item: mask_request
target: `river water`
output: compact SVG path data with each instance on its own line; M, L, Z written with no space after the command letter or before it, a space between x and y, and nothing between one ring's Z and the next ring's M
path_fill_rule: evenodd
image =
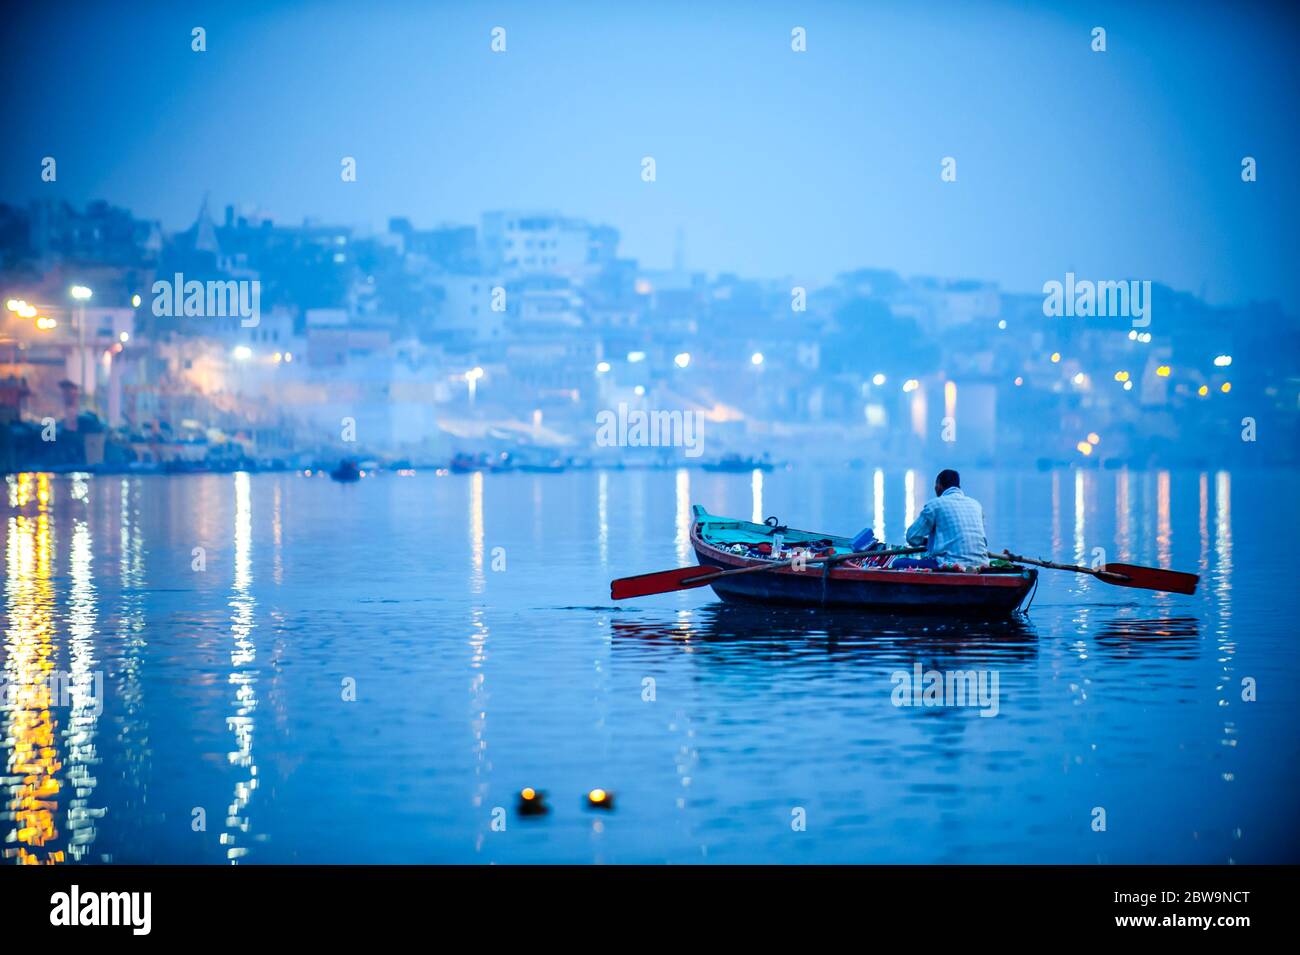
M1202 575L1192 598L1119 588L1065 572L1045 571L1027 616L991 624L724 607L705 589L612 605L609 579L690 562L689 504L745 519L775 514L791 526L850 535L868 523L893 542L929 494L929 473L794 470L763 474L656 471L370 476L351 486L301 474L9 477L4 522L3 858L6 862L421 863L1298 862L1297 589L1279 542L1300 527L1291 474L1272 472L1009 471L966 475L966 490L984 502L991 546L1072 562L1107 560L1173 567ZM898 706L895 689L919 664L922 673L963 671L997 679L996 706ZM516 793L527 785L543 791L551 812L531 818L516 813ZM613 793L612 810L589 809L584 794L596 786Z

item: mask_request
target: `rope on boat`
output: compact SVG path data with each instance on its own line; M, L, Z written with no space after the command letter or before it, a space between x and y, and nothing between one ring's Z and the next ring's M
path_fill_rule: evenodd
M1029 596L1029 601L1021 612L1027 616L1034 600L1039 583L1039 578L1035 575L1034 583Z

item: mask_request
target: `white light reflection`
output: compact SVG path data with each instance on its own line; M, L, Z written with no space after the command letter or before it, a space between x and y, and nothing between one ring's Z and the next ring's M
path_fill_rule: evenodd
M1129 562L1133 559L1132 549L1130 475L1126 466L1117 473L1115 494L1117 533L1119 549L1118 559L1122 562Z
M246 811L258 784L253 748L257 699L256 643L253 639L255 602L250 590L252 582L251 535L252 526L250 477L246 471L234 474L235 500L234 545L234 576L230 601L233 643L230 656L231 666L228 682L234 689L235 711L225 721L234 738L235 748L226 755L230 764L245 771L247 776L236 783L221 839L228 860L233 866L248 854L248 848L240 844L241 838L251 831L251 823Z
M884 474L882 468L875 468L873 474L872 490L873 506L873 532L876 539L882 541L886 541L885 504L885 487Z
M469 538L472 568L471 579L471 593L481 594L485 587L484 562L484 513L483 494L484 480L482 471L474 471L470 477Z
M95 651L96 603L92 572L93 550L91 532L86 521L77 518L74 523L70 554L69 637L69 726L64 733L68 743L68 782L73 794L68 806L67 823L69 834L68 856L75 861L85 860L96 835L95 820L104 816L104 808L91 808L90 798L98 783L90 770L98 761L95 744L99 714L103 704L103 677L95 672Z
M678 468L675 478L676 502L675 527L675 546L677 562L681 566L687 566L691 561L690 531L691 525L690 476L686 468Z
M909 469L905 472L904 479L905 501L905 510L904 527L911 527L916 511L915 488L915 470Z
M601 554L601 570L610 568L610 474L602 469L595 479L595 542L597 542L597 549Z

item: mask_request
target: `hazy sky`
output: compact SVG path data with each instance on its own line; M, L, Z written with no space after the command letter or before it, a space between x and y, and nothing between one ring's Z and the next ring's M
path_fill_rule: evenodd
M548 207L610 223L623 231L623 251L650 266L668 266L680 225L690 267L815 281L859 265L996 281L1013 290L1034 290L1071 268L1083 278L1149 278L1226 303L1275 297L1297 311L1297 237L1296 20L1281 7L1246 4L785 3L426 3L32 3L6 12L2 99L8 146L0 156L0 199L103 198L175 228L189 224L208 189L217 215L228 201L255 203L286 223L304 218L380 226L393 214L424 224L476 220L484 208ZM40 182L41 158L58 159L58 182ZM343 156L357 158L358 182L340 181ZM506 28L507 53L490 52L490 30ZM1091 52L1092 27L1106 27L1108 52ZM1258 159L1258 182L1242 183L1241 160ZM957 182L939 180L944 156L957 158ZM807 28L807 53L790 50L794 26ZM190 51L194 26L207 30L207 53ZM656 158L658 181L641 181L643 156Z

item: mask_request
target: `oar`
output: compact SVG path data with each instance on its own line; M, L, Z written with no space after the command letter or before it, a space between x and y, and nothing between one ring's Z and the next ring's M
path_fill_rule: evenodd
M890 556L917 553L926 549L921 547L888 550L866 551L816 558L795 558L753 566L721 571L711 571L699 565L617 579L611 582L611 599L617 600L689 589L706 585L720 578L749 573L771 571L790 566L802 559L805 565L836 563L856 558Z
M1005 551L999 555L990 554L991 557L998 557L1015 562L1091 575L1105 583L1121 586L1190 595L1195 593L1199 579L1197 575L1169 570L1119 563L1107 563L1102 570L1029 558Z

